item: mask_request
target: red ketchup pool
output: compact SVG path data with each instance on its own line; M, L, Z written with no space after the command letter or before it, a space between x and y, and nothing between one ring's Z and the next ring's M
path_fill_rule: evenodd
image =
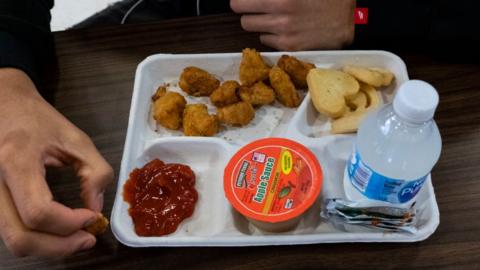
M140 236L160 236L170 234L176 231L180 223L193 214L198 197L198 194L195 188L195 175L189 166L181 164L167 164L155 158L143 167L135 169L130 173L128 181L124 184L124 190L123 194L124 200L130 204L129 213L133 220L136 234Z

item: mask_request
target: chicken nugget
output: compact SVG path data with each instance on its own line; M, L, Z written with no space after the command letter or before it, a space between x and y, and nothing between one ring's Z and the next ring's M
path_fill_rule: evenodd
M161 97L166 94L167 90L167 85L163 85L159 86L155 93L151 98L153 102L160 98Z
M269 74L270 82L275 92L278 101L284 105L288 107L297 107L300 103L301 100L297 91L288 74L278 67L276 66L272 68Z
M267 80L270 68L264 61L261 55L255 49L245 48L242 53L242 60L240 66L239 77L242 85L250 86L259 81Z
M209 96L213 91L219 87L220 81L212 75L206 71L196 67L186 67L183 71L180 77L179 85L181 89L190 95L197 96Z
M256 82L253 86L249 87L245 86L241 86L239 90L239 94L241 99L255 106L259 106L266 105L272 103L275 99L275 93L273 89L262 82Z
M286 55L282 55L280 59L278 60L277 65L289 75L296 88L301 89L307 89L308 85L306 80L308 72L316 66L311 63L301 61L294 57Z
M159 124L166 128L177 130L181 127L182 119L183 112L185 108L186 102L185 98L181 94L174 92L165 91L158 99L156 99L153 105L153 117L156 121Z
M235 103L239 101L239 99L237 95L237 90L240 86L238 82L231 80L233 81L226 81L210 95L210 99L213 104L217 107L222 107Z
M98 213L98 217L96 221L92 224L84 228L85 231L96 236L104 233L108 227L109 223L108 219L105 217L100 213Z
M184 135L189 136L213 136L218 132L219 126L217 116L208 114L208 107L204 104L189 104L185 108L183 116L183 127Z
M242 126L246 125L254 118L255 114L254 108L250 103L242 101L234 104L229 105L225 107L218 109L218 117L221 122L232 125L237 126Z

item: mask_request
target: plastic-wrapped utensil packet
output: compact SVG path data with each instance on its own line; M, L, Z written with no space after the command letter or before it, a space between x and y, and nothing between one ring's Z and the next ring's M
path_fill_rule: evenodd
M403 208L390 206L383 203L379 203L368 201L363 201L355 202L337 198L327 198L322 209L321 216L333 224L337 228L350 232L356 228L348 225L358 225L374 229L391 232L401 232L416 233L416 212L415 203L408 208Z

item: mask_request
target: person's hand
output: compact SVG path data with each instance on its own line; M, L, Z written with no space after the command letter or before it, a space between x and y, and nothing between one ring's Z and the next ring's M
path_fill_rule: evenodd
M289 51L315 49L337 49L349 44L353 41L354 33L354 15L355 0L230 0L230 4L233 11L237 13L244 14L241 18L241 23L244 30L248 31L261 33L260 38L261 42L266 45L277 49Z
M113 177L113 170L101 156L88 136L72 124L43 99L38 93L30 78L20 70L3 67L0 71L0 223L0 235L8 249L17 256L64 256L93 247L97 241L94 236L82 230L87 225L95 221L103 206L103 191ZM45 178L45 166L65 166L72 165L81 179L81 196L87 208L71 209L54 201Z

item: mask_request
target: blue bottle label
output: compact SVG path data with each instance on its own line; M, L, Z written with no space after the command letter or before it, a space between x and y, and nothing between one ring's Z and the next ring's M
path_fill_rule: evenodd
M428 175L427 175L415 180L406 180L390 178L377 173L368 166L362 162L361 158L357 150L354 150L347 164L349 178L353 186L360 192L368 198L393 203L403 203L407 202L416 196L426 180Z

